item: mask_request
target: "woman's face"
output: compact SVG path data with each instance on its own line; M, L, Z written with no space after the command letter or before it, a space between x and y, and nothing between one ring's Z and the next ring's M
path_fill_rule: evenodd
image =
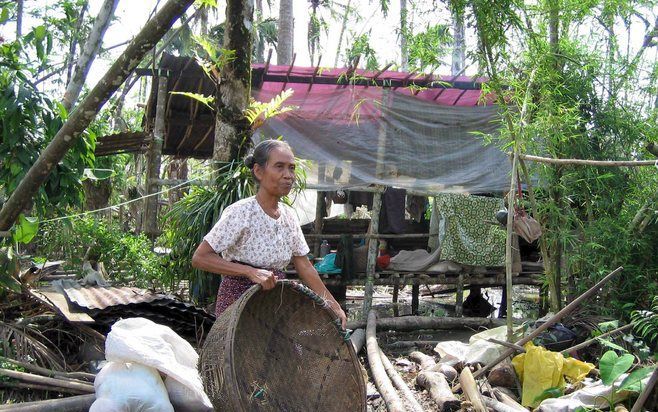
M274 196L281 197L288 195L292 188L295 178L295 161L293 153L288 148L276 147L270 151L269 158L265 166L263 167L257 164L254 167L254 172L260 183L260 190L264 190L269 194Z

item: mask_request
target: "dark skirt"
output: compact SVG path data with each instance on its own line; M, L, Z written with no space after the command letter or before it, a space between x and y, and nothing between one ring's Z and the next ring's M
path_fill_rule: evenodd
M218 292L216 301L215 314L217 318L232 304L242 296L249 288L255 284L246 277L242 276L238 276L222 275L222 280ZM273 272L277 280L285 279L286 275L283 271L276 269L267 269Z

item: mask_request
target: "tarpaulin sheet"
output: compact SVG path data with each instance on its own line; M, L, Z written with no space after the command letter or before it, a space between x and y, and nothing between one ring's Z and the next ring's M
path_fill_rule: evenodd
M485 135L496 136L500 118L496 106L477 104L477 98L469 97L471 106L441 104L424 96L422 91L415 95L407 88L319 85L293 84L294 95L284 103L298 108L268 120L254 135L254 141L281 137L291 145L297 157L310 161L306 182L317 186L322 191L376 184L411 189L428 193L449 192L472 193L501 192L509 187L510 162L506 154L495 145L486 143ZM257 101L269 101L290 85L266 81L260 90L252 90ZM455 91L447 88L446 93Z

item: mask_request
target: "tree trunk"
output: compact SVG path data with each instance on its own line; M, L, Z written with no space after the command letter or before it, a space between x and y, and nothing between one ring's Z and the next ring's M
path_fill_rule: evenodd
M408 68L409 57L408 54L407 38L408 32L407 18L408 14L407 5L407 0L400 0L400 41L401 63L401 69L405 72Z
M17 7L16 28L16 39L18 39L22 37L22 22L23 12L24 0L17 0Z
M293 0L281 0L280 2L278 26L277 45L277 65L290 65L292 61L293 49Z
M119 0L105 0L94 23L90 34L85 43L78 60L70 82L67 86L62 102L63 106L69 111L74 105L78 98L86 79L89 70L101 46L104 35L112 19Z
M455 76L462 72L465 67L465 40L464 17L464 11L452 10L453 36L454 41L452 56L451 74Z
M39 188L48 177L52 170L61 160L70 148L75 144L77 139L95 117L98 112L109 98L121 85L143 57L171 27L175 20L181 16L195 0L169 0L155 16L145 24L143 28L114 63L105 75L71 114L58 132L27 173L11 196L0 211L0 230L8 230L12 225L20 213L29 203Z
M340 54L340 50L342 45L343 36L346 29L350 8L351 0L348 0L345 7L345 11L343 15L341 28L339 36L336 54L334 63L334 67L337 67Z
M257 37L257 28L263 20L263 9L262 0L255 0L255 20L254 29L252 33L252 38L256 43L255 48L254 59L254 63L265 63L265 42Z
M243 113L249 103L251 76L251 34L250 29L252 24L254 4L252 0L241 1L237 0L228 0L226 8L226 26L224 36L224 48L235 51L236 58L225 65L221 71L221 79L218 92L214 142L213 159L217 162L226 162L240 158L241 153L241 142L249 142L249 134L250 126Z
M88 6L88 2L84 2L81 6L78 15L75 27L74 33L72 34L69 46L69 50L66 61L66 82L67 86L70 83L73 69L76 50L78 43L78 38L82 26L84 21L84 16L86 12Z

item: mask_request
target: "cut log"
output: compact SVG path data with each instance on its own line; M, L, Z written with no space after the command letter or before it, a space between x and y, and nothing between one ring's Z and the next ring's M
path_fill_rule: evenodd
M444 375L440 373L431 371L421 371L416 378L416 383L420 386L428 390L430 396L437 406L437 410L441 412L458 411L461 407L461 403L453 393Z
M406 317L388 318L383 318L378 320L377 325L378 330L413 331L423 329L428 329L432 330L439 329L467 329L490 328L505 325L504 320L486 318L475 318L463 317L461 318L447 317L404 316ZM367 322L363 321L353 321L348 323L347 328L355 330L359 328L365 328Z
M423 407L418 402L413 393L391 363L387 356L380 350L380 355L382 363L387 373L393 384L401 394L402 394L411 410L415 412L424 412Z
M389 412L404 412L405 408L399 396L387 375L381 360L379 347L376 338L376 315L374 311L370 311L366 331L366 343L368 360L374 382L386 405Z
M486 406L492 408L496 412L527 412L526 408L521 407L521 409L511 406L489 397L485 396L481 396Z
M428 368L427 371L436 372L441 373L451 384L454 380L458 379L459 374L454 367L447 364L437 363L437 364Z
M366 338L366 334L364 329L356 329L354 331L350 337L350 341L352 344L356 354L358 354L364 346Z
M487 412L487 410L474 378L469 368L465 366L460 375L459 380L460 384L466 400L470 402L475 412Z
M432 367L436 365L436 362L433 357L417 351L413 351L409 356L409 359L420 365L421 371Z
M87 412L95 400L95 394L90 394L88 395L74 396L65 398L44 400L42 401L28 402L10 405L0 405L0 411L25 412L60 412L64 411L69 412Z
M516 373L513 367L510 362L504 362L500 364L495 366L489 373L487 378L490 384L494 386L499 386L509 388L516 388Z
M390 349L405 349L421 347L430 347L434 348L439 341L398 341L390 343L382 345Z

